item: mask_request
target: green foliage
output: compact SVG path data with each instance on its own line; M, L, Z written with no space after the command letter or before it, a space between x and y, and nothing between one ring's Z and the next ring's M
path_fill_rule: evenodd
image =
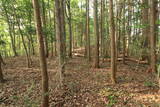
M0 45L2 46L6 45L6 42L4 40L0 40Z
M117 96L113 95L109 95L111 96L108 96L109 104L108 102L107 107L111 107L117 103L117 99L116 101Z
M156 84L150 81L145 81L144 84L144 86L149 87L154 87L155 85Z
M23 98L25 107L38 107L38 105L36 101L30 98L30 94L33 94L33 91L35 87L35 84L33 82L32 85L27 89L27 93L26 94Z
M117 93L115 92L110 88L105 88L101 90L100 89L99 95L105 97L107 101L106 104L107 107L111 107L117 103Z

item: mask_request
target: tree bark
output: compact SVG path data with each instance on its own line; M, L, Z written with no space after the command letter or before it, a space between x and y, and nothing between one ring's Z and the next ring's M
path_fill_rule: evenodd
M87 51L86 49L87 53L87 58L89 62L91 60L91 56L90 53L91 53L90 50L91 52L90 45L90 26L89 28L90 24L89 11L89 0L86 0L86 45Z
M99 68L99 32L98 19L98 10L97 9L98 5L97 0L94 0L94 29L95 41L96 45L95 43L95 59L94 66L95 68Z
M64 28L64 24L63 26L64 23L61 18L65 18L60 16L62 16L62 14L63 14L61 9L63 8L63 5L60 4L64 1L62 0L55 0L55 8L56 12L55 10L56 14L55 13L56 17L56 32L57 46L58 49L57 49L59 61L59 72L60 82L60 86L64 85L63 84L63 76L62 74L64 73L65 69L64 53L64 49L63 49L64 47L64 43L63 45L64 39L64 30L63 32Z
M2 64L5 64L1 55L0 53L0 83L3 83L4 81L3 75Z
M101 55L103 58L104 54L104 16L105 2L104 4L105 0L101 0L101 8L100 21L100 32L101 44L100 42L101 46Z
M71 3L70 5L71 0L68 0L67 7L68 7L68 11L69 15L68 18L69 32L69 57L72 58L72 20L71 7Z
M150 40L151 50L150 48L151 52L151 68L153 72L156 72L156 0L151 0L150 3Z
M42 81L42 102L41 106L44 107L49 107L49 95L48 91L49 93L48 88L48 79L47 66L45 54L44 45L43 37L42 28L40 13L40 9L38 0L33 0L34 14L35 19L36 23L36 30L39 46L39 53L40 57L39 55L41 69Z
M46 30L45 32L46 28L46 9L44 0L42 0L42 14L43 12L42 16L42 20L41 18L42 22L43 30L44 40L45 52L46 58L47 56L48 58L49 54L48 50L49 52L48 47L48 38L46 32L45 34Z
M115 48L116 50L115 43L115 26L114 21L113 6L113 0L109 0L109 15L110 29L111 44L111 79L113 84L117 83L116 82L116 73L117 69L116 60L116 53Z

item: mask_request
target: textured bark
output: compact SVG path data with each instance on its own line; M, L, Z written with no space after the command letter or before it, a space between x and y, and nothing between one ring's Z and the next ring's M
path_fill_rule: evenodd
M1 55L0 53L0 83L4 82L3 74L2 65L3 64L5 64Z
M86 0L86 42L87 54L87 58L89 62L91 59L91 58L90 52L91 54L90 50L91 52L90 45L90 29L89 25L90 27L89 23L90 25L89 11L89 0Z
M39 5L38 0L33 0L34 14L35 19L36 23L36 30L39 46L39 55L41 71L42 79L42 102L41 107L49 107L49 100L48 81L47 65L46 60L44 46L44 42L43 38L42 27L40 13L40 9Z
M69 32L69 57L72 58L72 18L71 9L71 5L70 4L71 0L68 0L67 7L68 7L68 11L69 15L68 18Z
M64 51L63 47L64 49L64 43L63 45L64 40L63 35L64 37L64 33L63 29L64 31L64 26L61 24L65 24L64 23L61 18L64 18L60 16L62 16L62 14L63 14L61 9L63 8L63 5L61 5L63 1L64 0L55 0L55 4L56 16L56 32L57 44L57 48L59 49L57 49L59 61L59 71L60 83L61 87L63 83L63 75L62 75L65 70L65 65L64 56L64 52L62 51Z
M98 5L97 0L94 0L94 29L95 41L96 45L95 43L95 59L94 66L95 68L99 68L99 32L98 19L98 10L97 9Z
M55 56L57 56L57 46L56 33L56 12L54 7L54 29L55 35L54 48Z
M147 8L149 8L148 4L148 0L142 0L142 7L143 5L142 14L142 23L144 27L142 30L142 34L145 42L143 43L145 44L141 44L145 47L148 47L148 38L149 34L148 36L149 29L149 25L148 20L149 22L148 15L149 9Z
M62 39L62 44L63 48L62 46L63 50L62 52L63 54L63 59L65 63L66 57L66 34L65 21L65 14L66 4L66 0L62 0L60 1L60 5L61 15L60 13L61 19L60 17L61 21L61 27L62 25L61 30L62 34L63 32Z
M127 25L129 27L125 28L127 29L127 39L126 43L127 41L126 46L127 44L126 48L126 53L128 58L129 54L129 50L131 38L131 33L132 27L131 29L132 23L131 19L132 21L132 6L131 5L132 1L130 0L128 0L128 14L129 12L128 17L128 18L127 22L128 20Z
M125 0L123 2L123 23L122 27L123 25L122 30L122 34L123 48L123 58L122 56L123 60L123 64L125 64L125 60L126 48L126 27L125 23L126 19L125 14Z
M144 50L143 50L142 55L142 60L146 60L147 59L148 61L149 57L149 53L145 53L147 52L145 50L147 50L149 45L148 42L149 44L149 15L148 17L149 13L149 9L148 0L142 0L142 21L141 19L143 27L142 30L142 35L143 39L142 43L142 47L146 49Z
M150 48L151 46L150 52L151 50L151 68L153 72L156 72L156 0L151 0L150 3L151 3L150 6L151 10L150 8L150 46L151 44Z
M113 6L113 0L109 0L109 15L110 29L111 44L111 79L113 84L117 83L116 82L116 73L117 69L116 60L116 55L115 48L116 50L115 43L115 26L114 21Z
M105 0L101 0L101 8L100 21L100 36L101 40L100 38L101 42L100 45L101 43L101 56L104 56L104 30L105 32L104 25L104 20L105 22L104 15L105 17L104 13L105 5Z
M42 0L42 11L43 15L42 13L42 17L41 21L42 19L42 24L43 28L45 28L43 31L44 39L45 53L46 57L50 56L49 55L49 54L48 50L49 52L48 47L48 38L46 32L45 34L46 24L46 9L44 0Z

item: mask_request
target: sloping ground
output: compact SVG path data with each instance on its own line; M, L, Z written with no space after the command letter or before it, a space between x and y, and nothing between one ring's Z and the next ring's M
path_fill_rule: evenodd
M90 66L87 62L83 57L74 57L73 59L69 60L66 66L66 71L64 81L64 85L63 89L58 89L58 77L56 73L58 70L57 66L57 62L55 58L49 59L48 60L49 79L50 91L49 93L50 97L50 107L160 107L160 95L158 94L158 90L155 73L146 73L147 65L139 65L133 62L129 62L125 65L121 64L121 62L118 63L117 79L118 83L115 85L111 85L110 74L110 66L109 62L101 63L101 69L96 69L92 68L92 63ZM7 80L5 84L0 84L0 107L39 107L41 98L40 92L41 88L40 87L41 79L39 67L39 62L37 58L33 57L33 68L26 68L25 57L17 57L15 58L10 58L6 59L7 64L4 68L4 75Z

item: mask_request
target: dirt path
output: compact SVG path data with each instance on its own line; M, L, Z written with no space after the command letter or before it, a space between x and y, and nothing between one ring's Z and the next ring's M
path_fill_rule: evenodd
M60 89L56 88L58 83L58 79L55 75L57 71L57 63L55 58L51 59L48 59L48 63L50 91L50 103L51 107L160 107L160 95L157 94L158 88L156 85L156 79L155 74L150 74L146 72L146 66L139 65L137 69L137 63L127 62L128 64L124 65L119 62L118 67L117 77L118 83L117 85L112 85L110 78L110 67L108 62L102 63L100 69L95 69L88 65L86 60L82 57L75 57L71 60L69 60L66 69L64 88L60 90ZM26 68L25 58L20 57L16 58L12 58L6 59L7 65L5 68L4 74L7 81L5 84L0 84L0 107L39 107L41 95L40 97L40 85L41 79L39 67L38 60L37 58L33 58L34 62L32 68Z

